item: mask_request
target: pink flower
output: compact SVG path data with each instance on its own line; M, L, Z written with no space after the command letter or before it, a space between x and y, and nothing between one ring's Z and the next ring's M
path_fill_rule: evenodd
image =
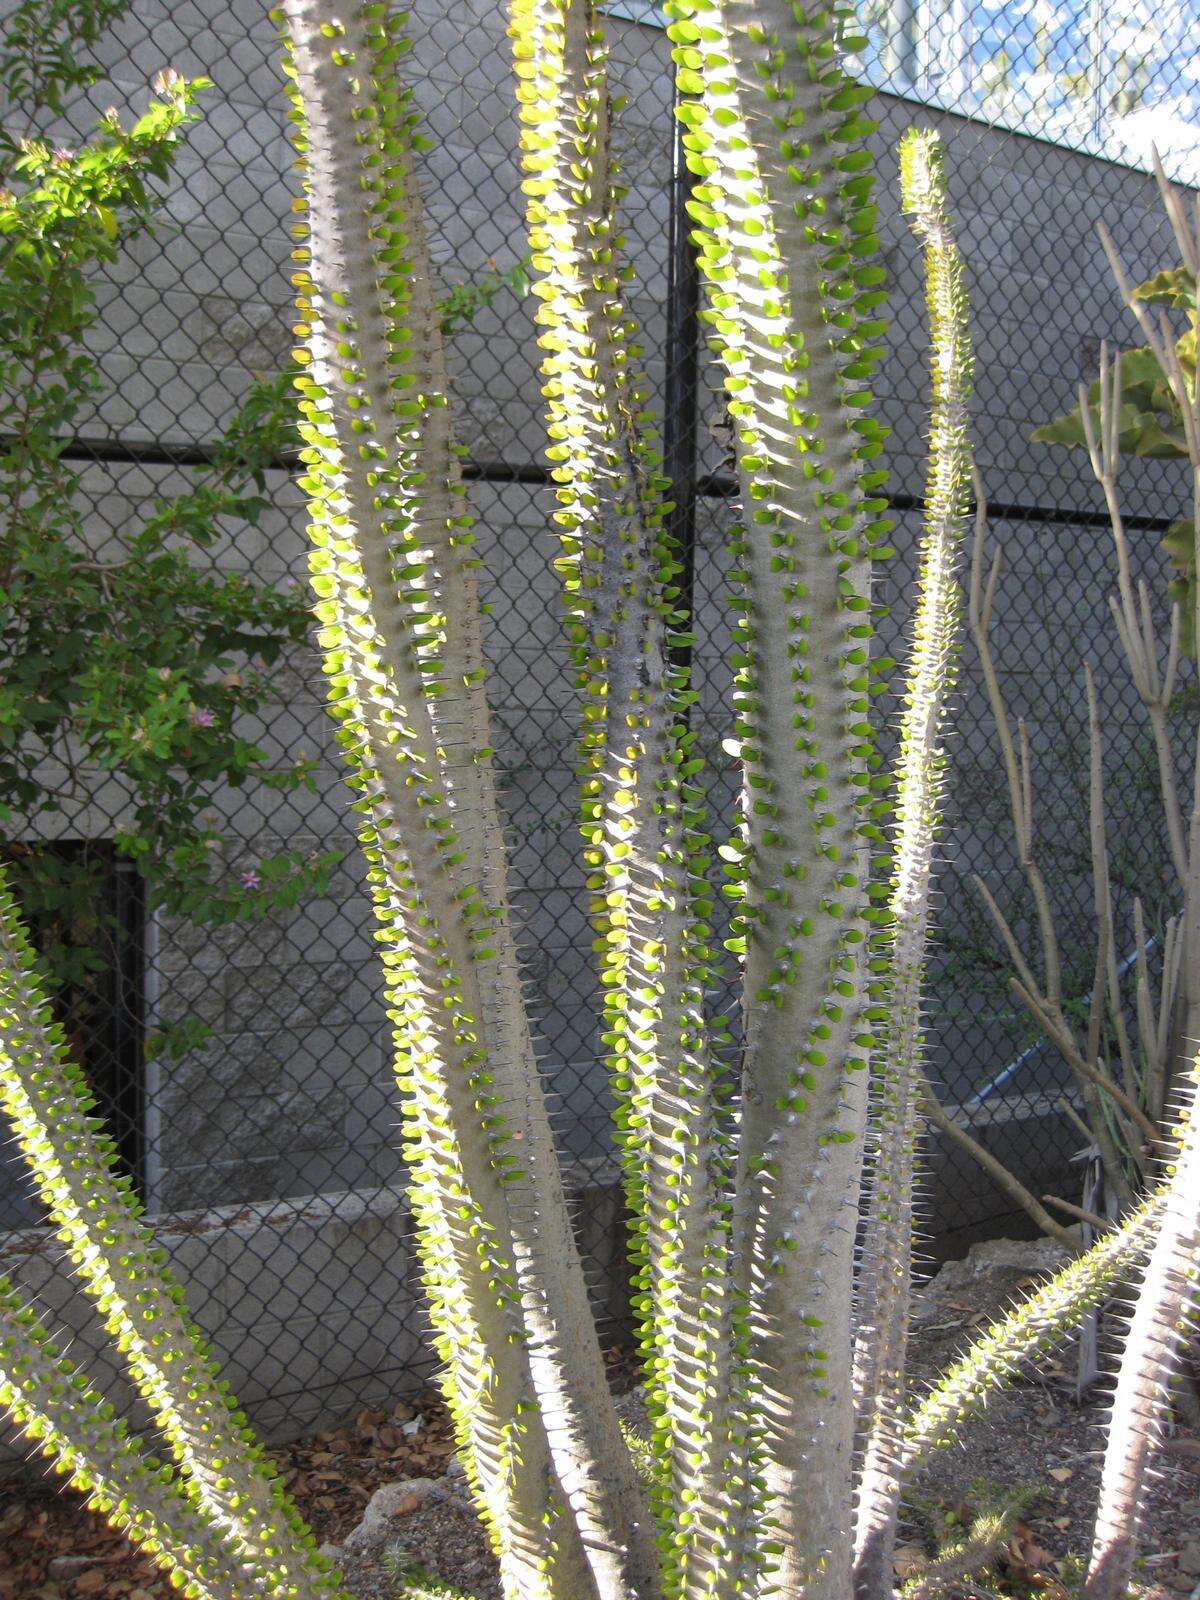
M215 720L215 716L212 710L204 707L193 707L189 713L189 721L194 726L204 728L213 727Z
M52 159L56 164L61 164L71 160L75 152L73 148L64 146L59 146L52 153Z
M240 876L240 881L243 887L249 889L256 889L261 886L261 878L255 869L251 868L242 872Z

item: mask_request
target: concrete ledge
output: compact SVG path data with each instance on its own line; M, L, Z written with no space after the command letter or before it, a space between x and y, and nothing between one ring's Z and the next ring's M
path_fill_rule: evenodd
M402 1189L389 1186L167 1215L149 1220L189 1306L248 1416L266 1441L277 1443L334 1423L378 1400L425 1387L437 1363L428 1344L410 1216ZM87 1297L77 1287L52 1231L43 1228L0 1233L0 1267L24 1293L64 1345L136 1427L149 1421L120 1368L107 1353L107 1341ZM581 1244L596 1265L593 1286L598 1317L612 1335L627 1325L622 1197L614 1162L594 1161L574 1166L567 1176ZM10 1432L0 1431L0 1463L27 1455L27 1448Z
M267 1443L279 1443L340 1421L367 1405L426 1386L437 1363L428 1345L409 1211L401 1188L387 1186L160 1216L150 1222L201 1328L249 1417ZM78 1290L50 1229L0 1233L0 1267L32 1301L60 1340L137 1427L149 1421L115 1362L86 1297ZM614 1340L630 1330L622 1195L616 1162L606 1157L573 1164L566 1174L577 1234L590 1268L590 1283L602 1334ZM976 1239L1033 1231L1004 1195L959 1151L934 1144L925 1157L926 1249L937 1261L963 1254ZM1063 1186L1068 1155L1080 1138L1062 1111L1050 1102L1003 1102L973 1116L972 1131L1038 1193ZM0 1463L28 1455L11 1433L0 1435Z

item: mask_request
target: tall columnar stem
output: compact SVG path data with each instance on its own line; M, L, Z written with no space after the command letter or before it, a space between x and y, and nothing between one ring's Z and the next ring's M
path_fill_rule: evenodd
M882 481L866 464L879 451L879 428L862 409L875 359L879 271L864 262L875 246L860 106L868 91L848 80L837 61L840 9L767 0L681 0L671 10L688 159L697 179L692 207L714 351L721 361L736 432L743 521L733 540L739 615L735 631L734 737L743 765L744 846L729 848L731 887L741 906L731 944L743 957L745 1042L739 1161L734 1216L737 1286L748 1307L741 1335L743 1405L751 1425L746 1471L753 1485L735 1518L734 1541L762 1515L769 1526L749 1540L768 1561L767 1587L812 1597L844 1595L850 1567L852 1412L848 1394L854 1221L866 1103L866 875L869 834L868 558L881 504L866 497Z
M268 1593L289 1600L316 1600L337 1590L307 1531L277 1484L245 1421L220 1385L209 1353L190 1320L181 1290L172 1280L141 1216L127 1177L119 1175L115 1147L94 1116L94 1102L81 1074L66 1053L63 1037L38 982L35 959L0 870L0 1100L63 1246L128 1366L133 1381L161 1427L184 1474L184 1487L204 1515L269 1579Z
M658 1503L667 1592L699 1596L714 1584L722 1520L717 1374L724 1314L725 1222L714 1180L721 1155L715 1087L703 1009L710 936L691 733L686 730L687 678L668 664L676 619L676 562L664 535L664 487L634 336L619 296L625 278L615 221L604 44L590 0L514 0L512 19L527 210L558 511L569 638L583 714L580 767L590 906L601 956L605 1052L617 1098L627 1192L634 1224L632 1253L657 1451L665 1467Z
M424 505L441 489L439 578L438 599L443 615L443 675L432 710L451 777L450 797L462 814L480 817L479 848L464 870L472 893L476 885L491 920L486 940L493 954L481 967L481 1033L493 1070L494 1088L520 1144L526 1182L507 1191L514 1210L514 1243L535 1389L547 1428L553 1463L578 1522L599 1593L653 1595L659 1584L645 1497L613 1412L583 1269L575 1243L524 999L508 895L506 850L496 785L473 542L462 502L460 451L450 433L442 342L433 336L424 344L428 366L422 386L430 402L423 415ZM419 215L409 233L417 283L432 286L432 272Z
M491 771L479 625L467 531L446 420L436 310L410 162L413 120L394 71L403 42L399 17L378 6L358 5L331 24L318 4L286 6L296 78L299 134L309 193L307 271L300 275L300 305L310 364L302 388L314 529L314 572L336 712L363 800L367 846L396 1018L415 1202L421 1218L427 1284L447 1365L447 1381L476 1490L512 1593L651 1595L655 1580L648 1514L610 1405L580 1262L573 1241L523 1004L507 912L503 844Z
M892 1558L899 1510L912 1249L915 1153L920 1117L923 1045L921 1020L935 836L939 821L943 765L940 744L962 609L954 570L964 535L970 480L967 401L972 377L963 266L950 233L938 135L914 128L905 136L900 149L901 201L924 248L931 348L932 404L924 521L911 649L905 677L895 784L891 922L887 935L886 1019L882 1025L875 1077L875 1121L878 1132L867 1220L857 1341L865 1436L855 1539L855 1584L860 1600L888 1600L894 1585Z

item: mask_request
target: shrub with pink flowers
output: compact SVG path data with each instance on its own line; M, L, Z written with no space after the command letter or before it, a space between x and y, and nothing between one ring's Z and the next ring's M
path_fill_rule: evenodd
M124 798L111 840L119 855L137 864L149 907L201 925L260 917L321 889L338 855L280 852L230 876L226 838L211 806L217 789L254 784L285 791L313 783L310 761L282 764L245 733L247 718L269 716L271 671L283 651L303 640L308 617L304 592L219 566L208 554L221 530L256 521L264 508L266 467L293 438L293 411L284 378L257 385L187 492L161 501L101 557L87 544L75 465L65 451L101 381L85 337L96 315L91 283L94 269L152 224L156 191L205 83L165 73L143 115L128 127L106 112L91 139L72 149L0 131L0 569L0 815L14 887L35 930L53 991L84 990L104 964L108 914L97 895L94 866L37 842L89 831L75 809L104 773L116 774ZM89 81L85 45L122 6L55 0L52 28L38 0L26 0L12 17L0 56L0 91L16 110L8 125L35 128ZM191 1027L155 1043L181 1049L198 1043ZM72 49L50 48L70 33Z

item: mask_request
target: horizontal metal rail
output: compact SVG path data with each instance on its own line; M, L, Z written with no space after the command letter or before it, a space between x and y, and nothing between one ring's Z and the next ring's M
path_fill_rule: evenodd
M61 449L61 459L76 463L100 463L155 466L206 466L214 463L215 453L212 446L80 437L71 440ZM1109 519L1106 510L1045 506L1032 502L988 502L992 519L1022 521L1038 524L1089 527L1108 527ZM485 459L464 461L462 469L464 481L501 484L514 483L541 486L551 483L550 468L534 462L516 463ZM736 479L726 472L701 474L696 480L696 494L707 499L732 499L737 493ZM1122 518L1127 529L1166 533L1175 521L1173 517L1129 514ZM903 512L924 510L924 498L898 491L886 496L890 509ZM295 472L302 465L298 451L279 454L266 464L268 471ZM0 452L13 444L11 436L0 436Z

